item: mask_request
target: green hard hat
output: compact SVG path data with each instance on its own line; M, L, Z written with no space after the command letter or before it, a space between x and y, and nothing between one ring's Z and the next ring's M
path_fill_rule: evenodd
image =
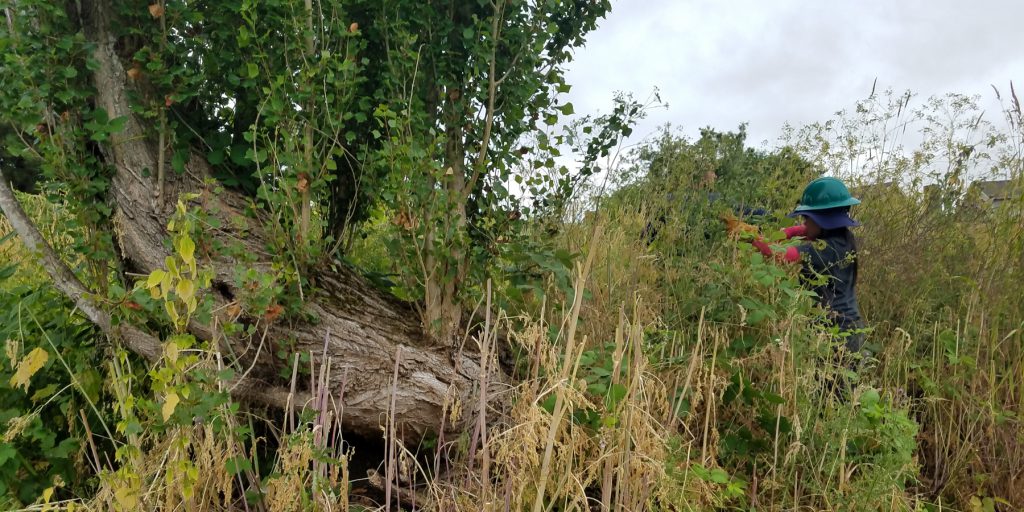
M811 182L805 189L799 204L793 212L812 211L854 206L861 203L858 199L852 197L847 187L838 179L831 177L822 177Z

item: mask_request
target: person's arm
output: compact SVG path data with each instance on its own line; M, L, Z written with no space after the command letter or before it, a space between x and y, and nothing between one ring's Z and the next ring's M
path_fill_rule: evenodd
M787 263L795 263L800 261L800 255L797 247L787 247L785 251L774 252L762 236L758 236L751 242L765 257L773 257L779 261ZM782 229L788 239L799 236L804 236L806 232L806 228L802 225L798 225Z

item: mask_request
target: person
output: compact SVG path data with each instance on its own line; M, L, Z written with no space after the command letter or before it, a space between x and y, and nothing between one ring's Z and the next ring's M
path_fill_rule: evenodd
M802 217L803 224L783 229L787 239L802 237L805 242L776 253L761 236L755 236L751 242L760 252L781 262L802 264L801 281L814 292L820 304L827 312L827 325L838 328L849 353L862 353L864 342L864 326L856 296L856 289L858 268L856 239L850 228L861 225L849 216L850 207L860 203L840 180L830 177L815 179L806 187L798 205L789 217ZM731 236L736 236L745 229L742 223L728 225Z

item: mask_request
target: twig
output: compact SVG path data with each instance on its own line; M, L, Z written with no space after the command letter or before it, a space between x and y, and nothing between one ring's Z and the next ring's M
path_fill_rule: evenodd
M99 475L101 471L100 461L97 448L96 447L93 436L83 409L79 409L79 411L83 426L86 431L86 438L90 447L93 457L93 463L96 474Z
M389 406L387 437L387 448L388 452L387 457L385 489L385 509L391 511L391 493L392 483L396 475L396 466L397 462L396 458L395 437L395 413L397 389L397 383L402 351L402 347L400 344L396 351L395 362L391 393L391 398Z

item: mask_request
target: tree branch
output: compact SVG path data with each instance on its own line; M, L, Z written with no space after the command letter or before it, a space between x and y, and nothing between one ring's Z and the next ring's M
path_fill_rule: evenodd
M0 209L28 249L42 256L42 265L53 281L56 288L69 298L82 313L108 337L122 340L127 348L151 361L158 361L163 351L162 344L157 337L126 324L113 325L109 314L99 306L93 295L56 254L27 215L14 195L11 185L4 171L0 167ZM255 379L241 379L228 385L234 396L276 407L283 408L287 401L288 390L280 387L269 388L262 382Z
M110 330L111 324L109 315L100 309L90 297L90 292L63 262L57 256L24 211L14 195L11 184L4 171L0 168L0 208L28 249L33 252L41 254L43 266L52 279L56 287L74 302L76 307L83 312L88 319L106 332Z
M493 124L495 99L499 82L496 76L496 70L497 50L499 42L501 23L504 11L505 1L501 0L495 6L495 11L493 16L491 36L493 45L489 63L488 86L488 94L485 118L484 132L472 176L464 191L464 198L468 198L474 189L484 170Z

